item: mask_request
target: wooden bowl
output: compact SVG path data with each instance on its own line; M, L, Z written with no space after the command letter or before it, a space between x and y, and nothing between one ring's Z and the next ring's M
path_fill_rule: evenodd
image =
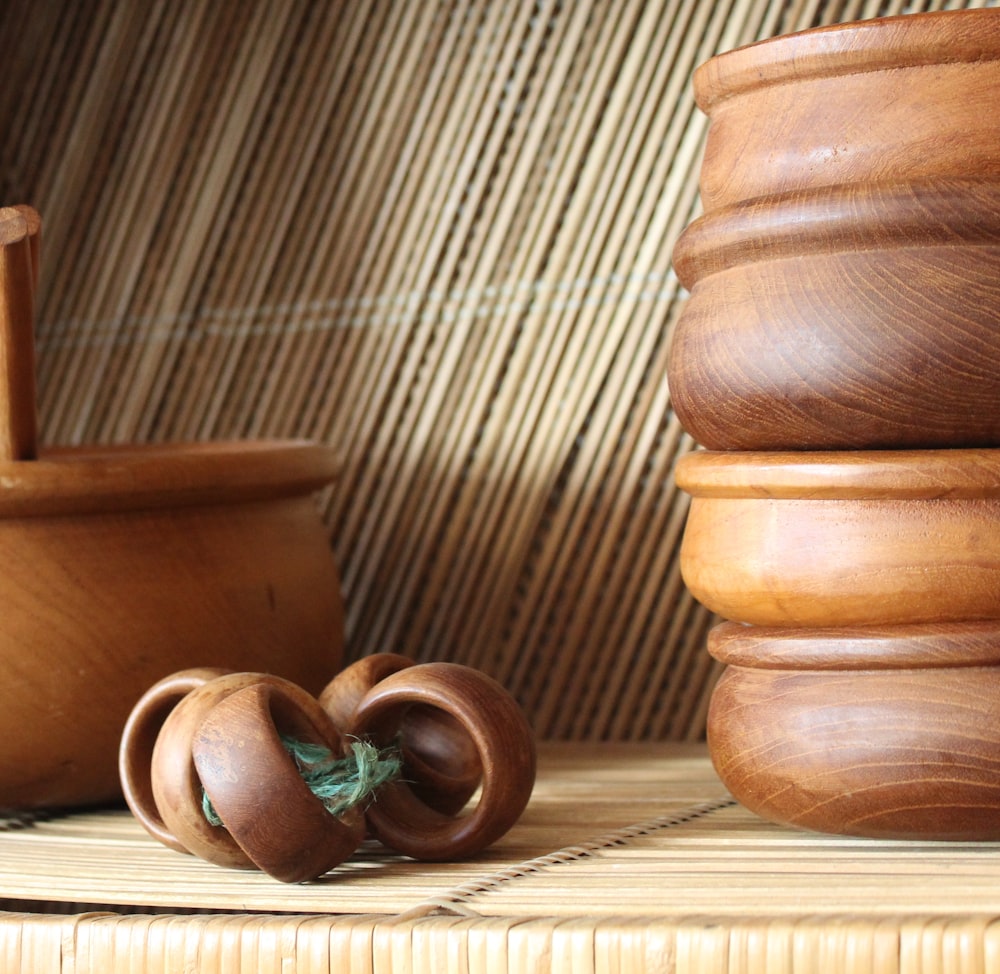
M709 652L729 665L717 685L710 704L708 730L712 759L722 780L741 803L770 821L825 832L884 838L960 840L1000 840L1000 623L982 623L825 630L780 630L725 623L709 633Z
M1000 116L995 107L1000 84L1000 8L898 16L814 29L768 40L722 54L706 62L694 74L695 98L711 120L701 174L701 195L706 212L761 197L835 185L924 180L930 178L1000 177Z
M727 619L767 626L813 627L852 626L1000 619L1000 450L929 450L813 453L689 453L678 462L676 481L693 496L679 558L682 574L694 597Z
M5 676L0 722L0 793L5 807L79 804L118 796L117 743L131 708L151 685L174 671L200 666L272 672L317 693L339 667L343 641L343 615L337 571L313 493L336 476L336 459L329 449L301 442L253 443L44 451L37 460L0 462L0 548L5 569L0 575L0 660Z
M1000 445L1000 378L993 366L1000 288L1000 115L1000 9L913 14L831 26L775 38L720 55L700 67L694 77L695 98L711 120L700 178L704 215L680 237L673 256L679 279L692 293L675 331L668 370L673 405L682 424L703 445L716 450L897 449Z
M680 279L692 291L675 329L668 366L671 398L679 420L699 443L716 450L896 449L1000 445L1000 373L995 364L1000 328L1000 180L939 180L837 186L761 199L712 212L689 226L675 248L674 261Z

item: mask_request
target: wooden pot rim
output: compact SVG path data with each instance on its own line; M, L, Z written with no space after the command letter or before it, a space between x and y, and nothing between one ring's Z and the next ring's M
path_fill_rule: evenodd
M711 211L694 220L678 238L672 260L680 282L689 289L700 279L734 266L758 261L836 253L936 246L958 247L1000 245L1000 182L992 180L938 178L905 182L845 184L758 198Z
M676 485L694 497L822 500L827 499L977 499L1000 498L1000 448L879 451L730 452L699 450L682 456L676 465Z
M800 670L826 670L921 669L992 666L1000 664L1000 621L843 628L794 628L762 627L724 621L709 632L708 652L723 664L760 669Z
M334 449L302 440L263 441L59 447L41 451L37 460L0 462L0 518L102 513L132 510L187 507L256 501L310 494L333 482L340 468Z
M777 84L857 73L944 64L984 62L1000 59L1000 8L942 11L908 14L809 29L750 44L716 56L699 67L694 74L694 92L699 107L707 113L727 98Z

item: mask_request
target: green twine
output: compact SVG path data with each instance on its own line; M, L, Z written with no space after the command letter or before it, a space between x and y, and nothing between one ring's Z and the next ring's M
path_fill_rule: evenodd
M397 751L392 749L382 752L368 742L358 740L352 743L352 753L339 759L326 747L301 741L282 735L281 740L283 746L293 758L300 774L312 793L320 799L331 815L338 816L351 808L370 800L378 788L397 777L401 769L401 761ZM206 820L213 826L221 826L223 822L216 813L207 794L203 789L202 806Z

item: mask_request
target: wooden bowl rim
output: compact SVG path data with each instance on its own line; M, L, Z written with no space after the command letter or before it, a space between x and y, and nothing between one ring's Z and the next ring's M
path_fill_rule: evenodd
M674 246L673 264L680 282L690 290L698 280L731 267L763 260L811 257L826 254L900 248L1000 246L1000 181L985 179L933 179L837 185L795 191L742 201L701 215L684 230Z
M969 10L936 11L892 16L813 28L751 43L713 57L694 72L694 93L699 107L708 114L719 103L735 95L781 83L890 69L957 63L986 62L1000 59L1000 8L985 8Z
M708 651L714 658L727 665L776 670L827 670L918 669L995 666L1000 664L1000 620L971 622L841 628L795 628L763 627L728 621L713 628L708 635Z
M883 499L887 500L974 499L1000 498L1000 449L973 449L884 450L870 451L736 452L697 450L680 457L675 472L676 485L694 497L760 499Z
M340 470L335 450L306 440L263 440L70 447L54 447L41 450L37 460L0 462L0 518L97 513L226 504L312 494L335 480Z

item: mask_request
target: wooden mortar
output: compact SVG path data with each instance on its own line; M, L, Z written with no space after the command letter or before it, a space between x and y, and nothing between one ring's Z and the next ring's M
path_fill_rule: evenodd
M339 668L343 641L343 615L337 571L313 494L337 476L337 460L332 450L301 441L38 449L36 443L33 335L39 220L31 209L0 209L0 561L0 662L4 700L0 712L0 807L31 807L96 803L119 797L117 755L120 736L132 706L153 683L178 670L199 666L272 672L317 693Z

